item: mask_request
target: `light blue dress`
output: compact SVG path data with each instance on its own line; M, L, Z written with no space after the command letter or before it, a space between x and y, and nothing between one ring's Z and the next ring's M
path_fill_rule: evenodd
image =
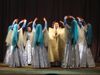
M32 54L32 50L30 42L30 36L31 32L27 32L27 40L24 53L23 54L25 66L28 66L26 65L31 64Z
M66 43L65 49L64 56L61 66L63 68L78 68L79 66L80 58L79 57L79 53L78 44L76 44L74 48L72 47L70 39L70 27L67 23L68 35L68 43Z
M16 50L12 49L12 52L10 58L9 56L8 66L11 67L21 67L25 65L24 62L23 58L23 54L24 48L22 44L21 46L17 47L16 46ZM18 36L19 34L20 30L19 32L18 30Z

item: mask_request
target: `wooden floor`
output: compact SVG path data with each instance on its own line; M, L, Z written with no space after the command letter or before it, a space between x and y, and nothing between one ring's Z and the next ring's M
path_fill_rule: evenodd
M70 69L66 69L59 67L52 67L45 69L35 69L31 67L31 65L25 67L21 67L17 68L8 67L8 65L1 63L0 64L0 75L3 74L13 74L11 73L16 74L100 74L100 63L96 63L96 67L92 68L82 68Z

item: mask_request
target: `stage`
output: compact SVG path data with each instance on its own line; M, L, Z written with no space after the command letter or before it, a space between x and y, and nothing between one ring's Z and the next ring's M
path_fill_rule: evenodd
M0 74L100 74L100 63L96 63L96 67L92 68L84 68L70 69L66 69L59 67L53 67L46 69L35 69L30 66L32 65L26 66L28 67L23 67L15 68L7 67L9 66L2 63L0 63Z

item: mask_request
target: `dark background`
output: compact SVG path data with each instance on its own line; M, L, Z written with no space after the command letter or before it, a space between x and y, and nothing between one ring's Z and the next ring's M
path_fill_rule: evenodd
M48 24L48 26L52 27L52 22L55 21L63 20L64 16L67 15L71 15L75 17L79 16L80 17L85 18L83 19L87 22L85 23L91 23L92 25L93 36L92 40L91 51L93 55L93 57L95 61L96 62L100 62L100 22L99 24L100 20L99 18L100 16L100 11L99 13L100 7L100 0L0 0L0 61L2 62L4 58L6 51L5 39L7 34L7 29L9 25L11 25L14 19L17 18L19 19L19 21L25 18L29 21L33 21L35 17L37 17L40 19L36 22L38 23L42 23L40 24L44 25L43 17L46 17ZM61 24L60 26L62 26Z

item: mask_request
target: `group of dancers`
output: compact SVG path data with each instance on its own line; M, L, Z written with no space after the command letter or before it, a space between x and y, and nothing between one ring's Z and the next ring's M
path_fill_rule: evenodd
M77 17L76 19L72 16L65 16L64 19L64 21L60 21L60 22L63 26L63 28L59 27L59 23L55 21L52 23L52 27L48 27L46 18L43 18L43 19L45 23L44 29L42 29L42 25L40 24L36 24L36 22L38 19L39 18L35 18L34 21L29 22L26 26L27 21L28 20L24 19L19 22L18 23L18 19L15 19L12 24L8 27L8 31L6 39L6 43L7 49L4 60L5 65L6 64L8 64L9 67L19 67L28 66L28 64L31 64L33 68L48 68L54 66L60 65L63 68L71 68L88 67L95 67L95 63L90 49L92 34L91 24L89 23L85 24L87 23L81 17ZM67 19L72 19L71 25L70 25L67 23ZM32 28L31 26L32 24Z

